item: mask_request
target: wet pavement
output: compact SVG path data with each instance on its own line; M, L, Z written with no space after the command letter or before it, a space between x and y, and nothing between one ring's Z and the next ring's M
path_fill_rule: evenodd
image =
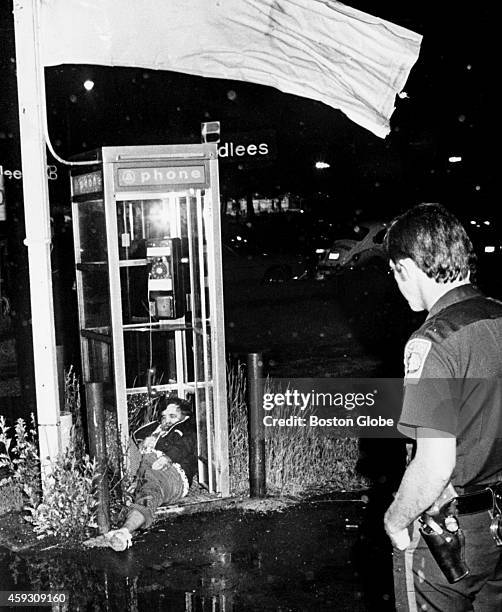
M232 509L173 517L159 521L152 529L139 535L130 550L120 554L108 549L28 550L15 553L0 547L0 582L2 591L11 589L28 591L58 589L69 591L71 612L80 610L242 612L259 610L298 611L312 610L365 612L372 610L382 612L394 610L390 551L382 531L378 505L364 497L360 499L343 500L320 499L289 506L281 511L261 512Z

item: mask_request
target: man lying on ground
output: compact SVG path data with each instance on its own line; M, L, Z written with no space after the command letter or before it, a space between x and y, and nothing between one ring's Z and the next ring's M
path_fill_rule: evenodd
M159 402L160 419L143 426L135 432L133 438L141 454L141 461L136 477L136 486L133 504L129 505L127 516L121 528L110 531L105 535L87 540L84 544L88 546L107 546L116 551L124 551L132 545L132 533L140 528L146 529L153 523L156 509L162 505L173 504L186 495L197 468L197 437L192 408L188 401L173 397L162 397Z

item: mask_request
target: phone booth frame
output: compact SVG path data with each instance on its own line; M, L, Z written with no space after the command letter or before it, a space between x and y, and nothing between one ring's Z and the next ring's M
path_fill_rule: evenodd
M89 166L74 166L71 171L71 191L83 381L103 383L106 407L115 409L122 448L127 449L129 441L129 403L134 396L153 398L159 394L173 394L193 401L197 423L199 466L199 482L211 492L227 497L229 489L228 428L218 161L216 144L104 147L84 155L85 159L96 163Z

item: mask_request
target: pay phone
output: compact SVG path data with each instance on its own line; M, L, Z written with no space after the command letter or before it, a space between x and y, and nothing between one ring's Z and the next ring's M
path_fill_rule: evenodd
M181 238L164 238L159 240L148 240L146 252L149 271L148 283L149 305L150 316L160 319L176 319L184 316L183 281L181 266Z
M128 414L137 399L173 393L192 402L196 412L199 459L199 481L212 491L228 495L228 440L221 259L217 152L215 143L195 145L119 147L104 147L85 156L93 163L72 168L72 200L83 378L85 382L99 382L103 384L106 407L116 410L118 426L123 445L127 446L129 426Z

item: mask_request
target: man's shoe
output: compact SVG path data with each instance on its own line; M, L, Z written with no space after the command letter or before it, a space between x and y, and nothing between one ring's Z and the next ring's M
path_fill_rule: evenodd
M105 538L109 541L109 547L113 549L114 551L121 552L131 547L132 543L132 539L131 534L128 529L124 527L116 530L112 530L105 534Z
M132 539L131 534L127 528L122 528L120 529L112 530L107 533L88 540L84 542L84 546L91 548L97 547L98 548L111 548L115 551L120 552L124 551L132 545Z

